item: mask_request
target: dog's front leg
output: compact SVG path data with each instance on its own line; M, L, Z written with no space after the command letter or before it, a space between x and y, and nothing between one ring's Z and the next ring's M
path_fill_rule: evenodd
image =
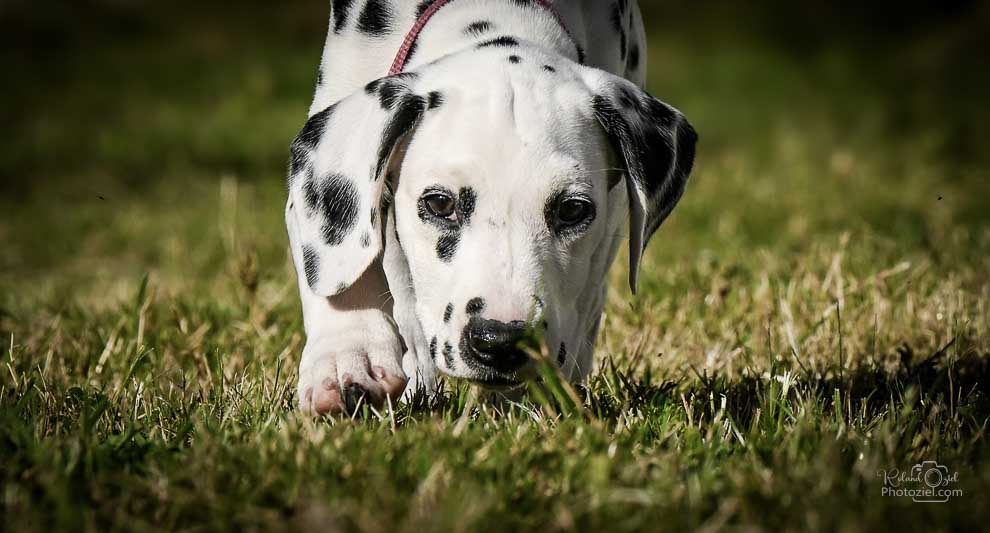
M300 363L297 390L300 410L309 414L337 414L352 410L362 401L379 405L388 398L397 399L408 383L401 362L404 347L391 317L392 307L381 259L376 259L358 280L345 291L333 297L325 297L315 294L307 283L303 257L295 257L301 248L293 243L292 248L302 303L304 323L307 339ZM291 218L289 224L290 241L297 239Z

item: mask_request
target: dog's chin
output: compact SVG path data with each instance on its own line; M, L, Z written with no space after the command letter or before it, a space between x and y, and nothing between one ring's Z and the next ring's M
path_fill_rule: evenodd
M476 369L468 375L456 376L482 388L495 391L506 391L521 388L529 381L537 377L537 373L534 365L530 364L526 364L525 366L511 373L501 372L491 369Z
M467 380L473 384L489 390L498 391L507 391L516 389L522 387L526 381L521 379L498 376L491 376L480 378L467 378Z

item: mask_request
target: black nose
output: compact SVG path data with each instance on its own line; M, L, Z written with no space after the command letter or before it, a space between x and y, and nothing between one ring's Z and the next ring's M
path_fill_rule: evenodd
M511 373L523 366L529 359L529 355L522 349L532 337L532 331L526 322L520 321L514 321L508 323L474 317L468 323L465 334L465 340L468 348L465 352L465 356L480 364L500 372Z

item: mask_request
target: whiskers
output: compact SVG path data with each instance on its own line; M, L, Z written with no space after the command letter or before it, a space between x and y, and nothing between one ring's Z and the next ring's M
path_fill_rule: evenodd
M602 169L596 170L589 170L585 172L588 174L598 174L602 173L611 172L626 173L626 168L611 167L607 167Z

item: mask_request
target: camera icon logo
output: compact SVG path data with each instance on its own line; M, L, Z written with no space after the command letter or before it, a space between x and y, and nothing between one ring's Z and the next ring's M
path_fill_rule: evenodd
M913 466L911 470L911 478L920 481L921 490L911 497L916 502L923 502L930 503L947 501L954 491L946 490L947 485L957 482L957 474L950 474L947 466L939 464L935 461L924 461Z
M925 461L915 465L912 469L912 476L922 480L928 487L934 489L944 485L949 476L948 466L940 465L934 461Z

